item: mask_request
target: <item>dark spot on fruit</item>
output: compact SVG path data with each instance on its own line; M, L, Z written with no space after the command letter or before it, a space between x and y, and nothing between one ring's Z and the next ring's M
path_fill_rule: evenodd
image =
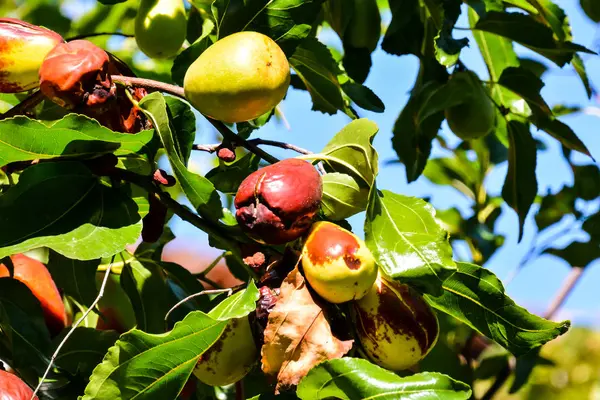
M349 269L354 270L359 269L361 265L361 261L357 258L352 255L344 255L344 260Z
M417 293L407 285L399 284L395 284L394 286L400 294L404 303L412 310L417 323L421 329L427 340L427 348L429 348L437 336L439 327L438 329L437 319L430 307L425 302L418 293Z
M324 264L338 258L342 257L350 269L355 269L361 266L359 262L354 255L358 250L360 245L355 237L349 232L334 224L325 223L320 225L312 232L308 241L306 244L310 260L315 265ZM355 266L357 261L359 266Z

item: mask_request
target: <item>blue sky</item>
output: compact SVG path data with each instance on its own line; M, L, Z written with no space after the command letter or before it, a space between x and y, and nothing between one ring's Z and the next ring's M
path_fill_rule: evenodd
M386 104L386 113L379 114L363 111L359 114L376 122L380 129L374 143L379 153L381 163L378 186L401 194L420 197L430 197L433 205L439 210L455 206L467 212L470 205L468 200L451 188L432 185L424 178L407 185L403 165L385 165L385 161L398 158L391 147L391 130L397 116L408 99L408 93L414 83L418 66L414 56L395 57L377 49L373 55L373 67L365 84L373 90ZM282 105L290 130L280 124L272 123L256 132L253 137L286 141L314 151L319 151L335 133L351 120L340 113L331 117L311 110L310 96L304 91L290 90ZM518 303L537 313L542 313L568 273L570 268L566 262L551 256L542 256L525 267L507 287L508 294ZM524 237L521 243L517 243L518 221L515 212L505 207L497 225L497 230L506 236L505 244L486 265L504 281L528 251L535 232L534 208L527 219ZM600 280L600 260L588 266L583 278L564 306L559 318L568 318L579 324L600 327L600 296L596 293ZM565 104L598 107L595 99L588 101L582 84L571 67L567 66L562 69L546 63L551 68L544 77L546 85L541 93L550 105ZM572 184L572 176L560 153L560 147L556 141L541 131L534 135L545 142L549 150L538 154L537 174L539 185L539 193L556 192L565 184ZM574 0L555 0L567 13L573 27L574 41L596 51L600 50L600 36L597 26L587 19L579 7L579 2ZM563 118L585 143L596 158L600 160L599 116L578 114ZM456 36L463 35L471 39L470 47L462 51L461 58L464 64L485 79L488 75L483 60L469 31L455 31ZM180 241L197 245L206 242L206 236L187 224L174 218L172 226ZM486 183L489 193L500 194L507 168L505 163L491 173ZM600 57L583 55L592 82L600 86ZM197 143L214 143L214 134L206 121L199 117ZM211 168L209 156L195 153L190 164L198 172L205 173ZM339 39L330 31L324 31L320 38L326 43L339 46ZM350 218L355 231L362 235L363 215ZM555 246L564 246L574 239L574 235L566 235L556 242ZM277 157L292 157L296 154L269 148ZM518 54L540 59L534 53L517 46ZM451 142L455 139L444 123L441 134ZM466 12L456 25L467 28ZM573 158L579 163L590 163L586 157L577 155ZM455 258L460 259L466 249L455 248ZM581 234L576 237L584 241L585 235ZM433 155L441 153L436 147ZM552 235L551 230L542 238ZM383 20L389 22L389 14ZM600 206L600 199L594 207Z

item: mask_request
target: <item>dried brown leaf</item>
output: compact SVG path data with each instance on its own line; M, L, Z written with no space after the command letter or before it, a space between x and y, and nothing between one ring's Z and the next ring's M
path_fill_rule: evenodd
M295 386L308 372L312 367L323 361L341 357L351 349L353 340L342 341L333 336L329 323L325 317L322 309L314 300L306 285L304 278L296 268L288 274L281 286L280 296L276 305L269 315L268 323L264 335L265 343L262 348L262 369L267 374L277 376L276 393L291 386Z

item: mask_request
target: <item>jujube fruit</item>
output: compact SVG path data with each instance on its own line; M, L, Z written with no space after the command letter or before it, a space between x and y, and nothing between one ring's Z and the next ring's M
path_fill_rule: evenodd
M450 128L455 135L464 140L475 139L484 136L490 132L495 126L496 110L495 105L489 97L481 83L475 74L469 71L455 73L451 78L453 80L458 80L461 84L461 90L468 91L469 95L465 102L445 110L445 116Z
M245 31L232 34L219 40L204 51L191 65L187 71L184 80L185 96L198 111L214 119L230 123L252 120L271 110L284 98L290 83L290 68L287 58L279 46L269 37L256 32Z
M62 37L53 31L12 18L0 18L0 93L13 93L27 91L39 86L39 70L45 57L55 46L63 41Z
M33 394L33 390L24 382L20 378L13 374L0 369L0 400L30 400ZM39 399L36 395L35 400Z
M184 4L182 0L142 0L139 7L135 21L135 38L140 50L150 58L169 58L176 55L181 48L186 38L187 22Z
M396 371L402 370L410 367L418 362L426 356L435 344L438 338L439 328L437 317L421 295L405 284L395 281L391 281L379 276L372 288L364 297L353 304L353 313L358 338L368 356L377 364L385 368Z
M221 337L207 350L203 353L194 370L194 375L203 383L213 386L223 386L231 384L240 380L249 372L256 361L258 356L258 352L253 338L251 329L247 316L229 321Z
M58 289L55 284L50 273L44 264L37 260L29 257L23 254L17 254L10 257L14 267L14 278L25 284L40 303L42 308L46 324L50 332L54 335L59 333L66 326L67 318L65 307ZM0 264L0 278L9 277L10 275L8 269L4 264Z
M341 303L362 298L371 288L377 276L378 269L374 258L364 242L351 232L335 224L328 222L318 222L313 225L302 250L302 264L304 271L304 275L313 289L326 300L332 303Z
M322 195L323 186L321 177L311 163L297 159L287 159L255 171L243 180L239 187L235 197L236 218L241 227L253 238L259 242L271 244L282 244L296 239L305 233L311 226L313 219L319 208Z

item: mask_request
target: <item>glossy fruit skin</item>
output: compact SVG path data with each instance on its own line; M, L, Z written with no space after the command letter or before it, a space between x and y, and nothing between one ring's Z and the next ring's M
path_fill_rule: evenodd
M423 359L433 347L437 341L439 330L438 320L434 312L420 295L407 285L394 281L387 280L380 276L366 296L354 303L353 312L357 334L364 349L373 362L385 368L396 371L407 369Z
M365 48L370 52L374 51L377 46L381 33L381 17L376 0L352 0L354 7L353 13L345 32L344 37L344 42L355 48Z
M10 257L14 267L14 278L25 284L31 291L41 304L46 324L51 334L55 335L65 328L67 320L67 315L62 298L48 270L44 264L23 254L17 254ZM4 264L0 264L0 278L9 277L10 275L8 269Z
M194 370L194 375L202 382L208 385L215 386L223 386L235 383L243 378L251 369L258 357L258 352L252 334L250 325L247 317L234 319L229 322L224 332L217 342L210 347L201 357Z
M321 177L314 167L308 162L297 159L286 159L253 172L240 184L234 200L237 221L250 237L260 242L270 244L282 244L297 239L309 229L319 208L322 196L323 186Z
M302 263L304 275L313 289L326 300L332 303L342 303L362 298L371 288L377 277L378 269L374 258L364 242L351 232L335 224L328 222L316 222L312 227L302 250Z
M182 0L142 0L139 7L135 21L135 38L140 50L150 58L160 59L173 57L179 52L185 40L186 36L187 22L184 4Z
M0 369L0 400L30 400L33 393L33 390L24 382L20 378L13 374ZM37 395L34 399L38 399Z
M596 0L580 0L580 4L587 16L595 22L598 23L600 22L600 3Z
M116 97L116 86L111 80L108 70L110 60L108 54L102 49L87 40L76 40L58 45L46 56L41 66L39 74L40 82L40 88L44 95L60 106L69 109L77 109L81 107L97 108L106 109Z
M233 34L221 39L205 50L187 70L184 80L185 96L198 111L214 119L230 123L252 120L271 110L284 98L290 83L290 69L288 61L282 50L271 38L256 32L245 31Z
M38 87L39 83L38 72L45 57L55 46L63 41L62 37L53 31L12 18L0 18L0 93L14 93L26 91Z
M464 140L474 139L482 137L491 132L495 126L496 110L495 106L491 100L475 74L469 71L455 73L450 79L456 79L463 80L468 88L470 88L471 95L466 102L451 108L445 110L445 116L450 128L455 135Z

